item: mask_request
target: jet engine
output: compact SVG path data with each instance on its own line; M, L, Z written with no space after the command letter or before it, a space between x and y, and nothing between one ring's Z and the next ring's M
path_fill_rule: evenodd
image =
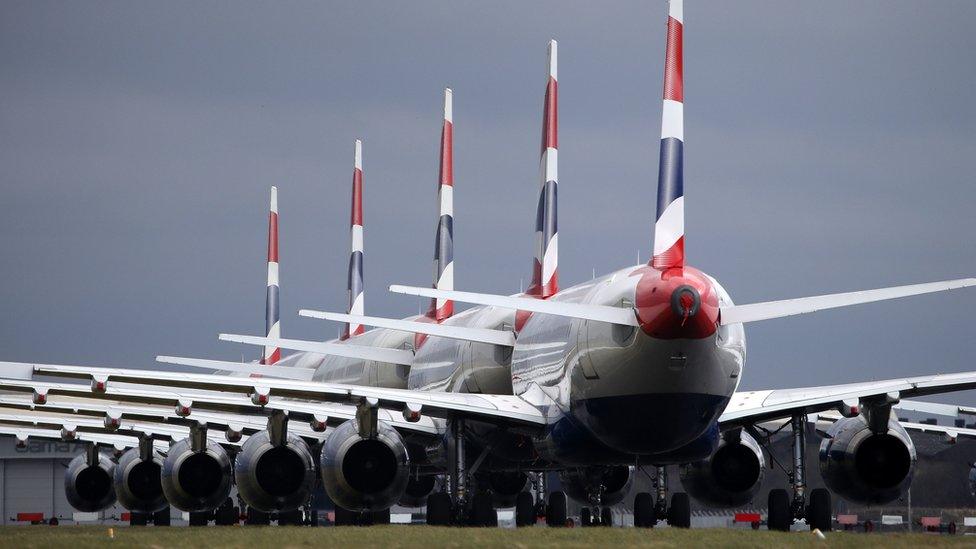
M235 461L235 475L239 495L252 507L263 512L286 511L294 510L305 504L314 486L315 476L315 463L307 444L298 436L288 433L281 437L281 442L276 444L270 432L266 430L248 437Z
M889 419L886 433L872 431L863 415L837 421L828 430L819 450L821 475L826 485L839 495L852 502L867 504L883 504L896 499L911 483L917 458L915 447L907 432L895 419Z
M97 512L114 504L116 500L116 494L113 485L113 477L114 465L108 457L91 448L86 453L76 456L69 464L65 472L65 492L67 500L72 507L82 512Z
M356 420L352 419L339 426L329 437L322 448L320 464L323 483L330 498L339 506L350 511L372 511L385 510L402 498L410 479L409 468L410 461L407 449L399 432L382 421L377 421L375 436L365 437L360 434Z
M405 507L422 507L426 505L427 498L433 490L436 484L436 477L432 475L419 476L415 474L411 474L403 494L398 501L399 505Z
M680 469L681 484L690 496L709 506L726 508L742 506L753 500L762 485L766 468L764 456L758 443L747 433L741 432L737 439L729 436L723 436L716 450L706 459L682 465Z
M588 505L596 504L591 498L599 494L600 498L599 504L605 506L614 505L622 501L629 490L632 482L632 472L630 466L610 466L608 467L594 467L571 469L561 471L559 476L563 489L568 496L578 502Z
M172 445L163 464L161 479L162 489L166 499L174 507L182 511L192 512L209 511L218 508L229 495L231 488L231 461L225 450L218 444L204 438L196 443L192 442L193 436Z
M137 447L128 450L120 457L114 471L114 488L120 504L127 510L142 513L154 513L163 509L168 505L162 489L161 476L164 460L161 454L153 449L145 453Z

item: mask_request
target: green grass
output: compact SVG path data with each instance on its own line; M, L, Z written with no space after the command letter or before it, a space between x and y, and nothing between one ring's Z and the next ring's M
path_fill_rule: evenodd
M301 528L297 527L141 528L115 527L111 538L108 526L17 526L0 528L0 547L37 548L55 547L73 549L92 547L204 547L208 548L240 547L257 548L272 547L276 549L318 546L359 547L416 547L430 549L441 547L499 547L509 549L528 547L708 547L864 547L975 546L976 538L957 535L828 533L825 541L808 532L780 533L761 531L720 529L682 530L668 529L640 530L631 528L549 529L540 527L516 530L506 529L441 528L421 526L389 526L365 528L343 527Z

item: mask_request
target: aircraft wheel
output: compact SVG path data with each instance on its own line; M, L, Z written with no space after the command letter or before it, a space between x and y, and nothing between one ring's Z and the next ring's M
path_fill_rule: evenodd
M437 492L428 496L427 505L427 524L434 526L449 526L451 522L452 510L452 503L450 495L445 492Z
M550 494L546 512L547 523L549 527L565 527L567 520L567 497L565 492L557 491Z
M161 510L154 513L153 512L152 519L155 526L170 526L171 522L171 510L169 505Z
M224 526L236 525L239 521L239 513L238 508L233 505L233 501L228 497L223 504L215 511L214 516L215 525Z
M130 512L130 518L129 520L130 526L145 526L148 524L149 516L147 513L135 512Z
M289 511L282 511L278 513L277 524L280 526L295 526L302 525L303 521L303 515L300 509Z
M581 508L580 517L580 527L587 527L592 525L592 519L591 510L587 507Z
M189 517L188 526L207 526L212 517L213 513L212 511L203 511L201 512L190 512Z
M353 526L358 525L359 519L359 513L348 510L339 506L335 506L334 515L334 526Z
M534 525L536 521L535 504L533 496L530 492L521 492L517 495L516 504L516 511L515 515L517 528Z
M656 520L655 516L653 499L650 493L644 492L640 492L635 497L633 514L634 516L634 526L640 528L652 528L655 524Z
M811 530L818 529L822 532L827 532L831 530L832 526L832 512L831 495L827 489L819 488L811 491L807 515L809 525Z
M391 513L389 508L384 510L379 511L375 511L367 514L372 525L389 525L391 522Z
M680 528L690 528L690 501L689 496L685 493L676 493L672 495L671 504L668 510L668 524L673 527Z
M246 513L245 525L265 526L270 524L270 514L265 512L260 511L249 506Z
M478 527L497 527L497 514L494 508L491 495L486 492L479 492L474 496L471 506L471 513L472 525Z
M612 512L610 507L602 507L600 515L601 526L608 527L612 527L613 523Z
M772 489L768 495L768 510L767 525L769 530L776 531L788 531L792 522L789 497L785 489Z

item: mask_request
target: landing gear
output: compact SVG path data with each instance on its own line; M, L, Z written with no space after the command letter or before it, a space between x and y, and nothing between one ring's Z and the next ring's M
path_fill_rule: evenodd
M368 512L351 511L336 505L334 513L334 526L366 526L388 524L390 523L390 509ZM281 520L279 517L279 525L281 525Z
M601 511L600 517L601 521L601 526L608 527L612 527L612 513L610 507L603 507Z
M427 506L427 524L433 526L448 526L451 524L452 512L452 501L450 495L445 492L436 492L428 495Z
M252 507L247 507L245 524L247 525L266 526L270 524L270 514L265 512L260 511ZM192 513L191 515L191 522L192 520Z
M486 492L481 492L476 494L472 501L470 516L470 522L472 526L481 527L497 527L498 523L497 511L494 509L491 495Z
M672 495L670 508L667 513L667 521L670 526L678 528L690 528L690 497L685 493L676 493Z
M515 520L517 527L524 527L536 524L536 509L534 497L530 492L521 492L517 495L516 502Z
M805 464L806 458L806 441L805 436L806 418L803 414L791 417L791 425L793 440L792 472L788 473L793 494L791 499L785 489L774 489L769 492L767 523L769 530L788 531L795 520L805 519L811 530L831 531L832 525L832 505L830 492L825 489L816 489L811 491L808 504L806 494Z
M649 493L641 492L635 496L633 513L634 519L634 526L638 528L652 528L656 522L653 497Z
M237 525L239 521L239 513L238 508L234 506L232 499L228 497L225 501L215 512L214 517L214 521L216 525L221 526Z
M565 493L561 491L557 491L550 494L546 512L546 519L548 527L562 527L566 526L567 518L567 497Z
M830 531L832 526L832 507L831 496L828 490L821 488L811 490L809 505L807 509L807 521L811 529L818 529L822 532Z
M155 526L170 526L171 522L171 510L168 505L161 510L156 512L152 516L153 522Z
M188 522L189 526L207 526L212 517L212 512L208 511L201 512L189 512L189 520Z

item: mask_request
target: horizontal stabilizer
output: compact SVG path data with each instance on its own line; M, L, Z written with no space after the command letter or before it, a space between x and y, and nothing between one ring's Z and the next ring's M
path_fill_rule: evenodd
M285 379L306 380L311 380L315 370L308 368L300 368L225 361L166 356L156 356L156 362L173 364L197 368L224 371L247 375L256 374L263 376Z
M818 296L725 307L721 308L720 323L724 325L744 323L803 314L822 310L930 293L967 287L976 285L976 278L963 279L851 292Z
M635 312L631 309L611 306L582 304L515 296L505 296L457 291L438 290L430 288L393 285L389 287L390 292L424 297L448 299L461 302L561 316L629 326L639 326Z
M299 315L305 317L372 326L379 328L425 334L438 337L505 346L515 346L515 335L511 331L464 327L425 322L354 315L304 309L299 311Z
M410 365L414 359L412 351L339 343L317 342L289 339L274 339L263 337L229 334L219 334L220 340L260 346L275 346L281 348L327 355L337 356L397 364Z

